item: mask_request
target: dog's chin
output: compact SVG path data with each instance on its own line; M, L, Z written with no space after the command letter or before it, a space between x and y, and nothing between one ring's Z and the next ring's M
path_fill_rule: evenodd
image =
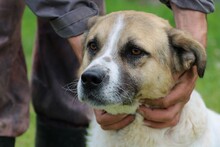
M109 101L106 99L97 96L93 96L91 95L89 96L85 96L82 98L80 98L80 101L84 102L82 103L87 103L89 105L93 108L97 109L104 110L109 113L112 114L134 114L136 111L139 105L140 104L136 101L135 100L131 101Z
M94 108L99 107L103 107L107 105L110 105L110 103L104 99L100 98L96 96L90 95L86 96L82 97L84 98L80 98L82 102L86 103L93 107Z
M106 111L107 112L111 114L115 114L113 115L118 114L135 114L138 107L139 107L139 103L137 102L132 103L134 104L128 105L116 105L118 104L114 105L109 105L102 107L97 107L97 109L101 109Z

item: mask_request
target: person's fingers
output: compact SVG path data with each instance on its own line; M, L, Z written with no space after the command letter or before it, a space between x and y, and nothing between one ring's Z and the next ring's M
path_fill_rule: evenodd
M117 115L117 117L114 115L108 113L103 110L94 110L96 116L96 120L99 124L106 125L110 125L120 121L124 119L127 115L125 114L121 114Z
M96 120L99 125L103 128L101 129L108 130L117 130L122 128L126 126L131 123L134 119L134 116L132 115L122 114L114 115L104 112L106 111L100 110L94 110L96 116Z
M134 121L135 117L133 115L129 115L125 117L120 121L112 124L106 125L101 125L101 128L105 130L118 130L123 128L130 124L130 123Z
M146 120L144 120L144 125L148 126L148 127L160 129L163 128L172 127L176 125L178 124L176 123L178 123L180 118L180 114L177 114L171 121L165 122L158 122Z
M137 112L141 114L144 118L145 120L161 123L168 122L172 122L173 119L181 112L183 105L180 103L177 104L172 106L166 109L154 109L148 108L144 106L140 106L140 107Z

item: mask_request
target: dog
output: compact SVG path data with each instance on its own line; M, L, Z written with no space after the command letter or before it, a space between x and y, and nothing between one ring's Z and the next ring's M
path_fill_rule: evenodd
M120 130L110 131L102 130L98 123L94 119L91 124L88 134L88 146L91 147L215 147L220 146L220 115L206 108L201 96L195 91L193 91L189 101L184 107L181 113L180 120L176 126L162 129L151 128L143 125L143 117L136 112L138 108L141 104L140 100L147 98L150 99L165 97L176 83L172 76L178 73L182 73L196 65L199 77L203 77L206 65L206 53L204 48L188 34L172 27L168 21L153 14L143 12L131 11L120 11L111 13L107 15L93 18L89 21L89 31L85 33L85 39L83 55L83 60L79 72L80 77L77 86L77 91L79 100L97 109L102 109L112 114L135 114L135 120L126 127Z

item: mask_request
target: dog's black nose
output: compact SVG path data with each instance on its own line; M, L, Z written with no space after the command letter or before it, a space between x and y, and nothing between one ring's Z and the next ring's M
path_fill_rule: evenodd
M101 82L102 84L103 78L104 80L106 74L105 73L104 71L96 70L87 70L89 71L85 71L81 76L82 84L88 86L96 86L100 84Z

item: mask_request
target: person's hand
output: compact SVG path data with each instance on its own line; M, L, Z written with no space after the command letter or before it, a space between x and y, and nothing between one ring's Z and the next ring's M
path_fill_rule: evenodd
M197 74L196 67L193 67L193 68L187 71L181 75L176 75L174 78L178 81L177 83L171 91L166 97L154 100L146 99L147 100L142 100L142 103L145 103L151 106L157 107L157 109L148 108L144 106L140 106L139 110L138 111L144 118L144 124L147 126L154 128L163 128L175 126L178 123L181 111L183 107L188 101L193 90L195 86L195 82L198 76Z
M83 35L81 35L77 36L68 38L68 40L73 50L73 51L77 58L80 63L81 63L82 59L83 44L82 43Z
M112 115L102 110L94 110L96 118L96 120L101 127L102 129L107 130L118 130L123 128L130 124L135 118L135 116L133 115L122 114L116 115Z

